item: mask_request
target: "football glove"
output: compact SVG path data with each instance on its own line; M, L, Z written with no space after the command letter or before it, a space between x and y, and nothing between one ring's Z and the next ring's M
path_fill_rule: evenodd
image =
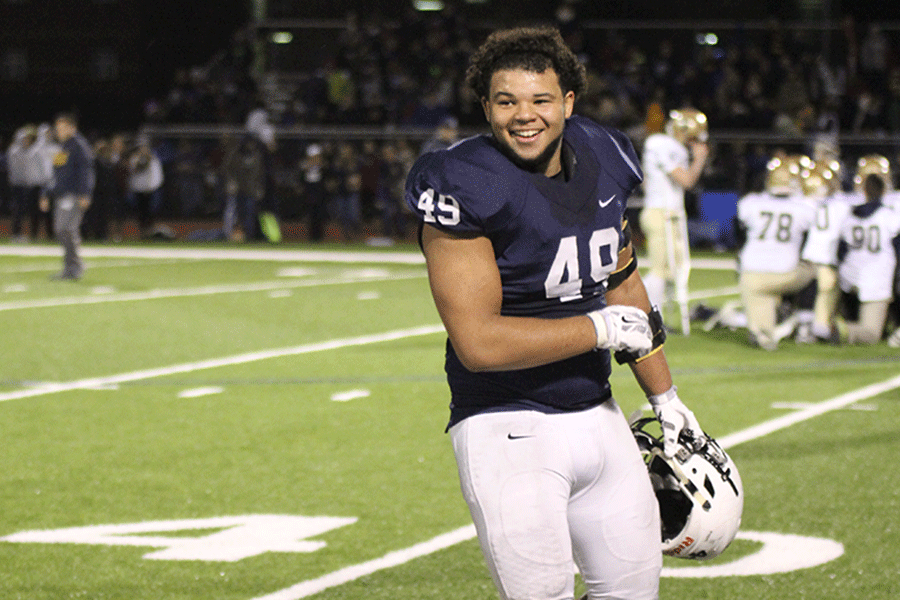
M683 432L688 433L693 437L699 437L704 434L693 412L684 405L677 395L677 388L673 386L662 394L648 396L648 400L660 424L662 430L664 446L663 450L665 455L670 458L674 456L677 450L679 437Z
M597 337L596 348L617 351L625 351L641 355L648 353L652 349L653 341L652 330L646 312L636 307L624 305L612 305L599 310L588 313L594 324Z

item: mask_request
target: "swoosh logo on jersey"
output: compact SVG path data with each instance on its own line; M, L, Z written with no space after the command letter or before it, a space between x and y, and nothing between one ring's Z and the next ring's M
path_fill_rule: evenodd
M605 208L607 206L615 199L616 195L614 193L611 197L604 202L603 200L598 201L599 205L601 208Z
M509 440L513 440L536 437L533 435L514 435L510 433L507 436Z

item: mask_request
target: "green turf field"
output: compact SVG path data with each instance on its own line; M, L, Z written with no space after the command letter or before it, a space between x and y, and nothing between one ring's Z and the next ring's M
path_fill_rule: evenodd
M227 246L88 246L87 275L78 283L48 281L61 264L55 246L0 246L0 562L0 599L232 600L360 599L496 599L460 494L445 426L449 397L442 370L444 337L415 247L373 253L362 247L292 246L259 248ZM774 354L748 347L743 331L693 329L691 336L671 335L665 348L681 395L710 433L726 444L742 475L746 496L742 533L725 555L707 563L665 560L662 599L895 599L900 597L900 473L900 351L887 347L800 346L785 340ZM712 306L732 297L736 277L728 268L694 269L691 292ZM627 368L615 366L612 386L627 415L644 401Z

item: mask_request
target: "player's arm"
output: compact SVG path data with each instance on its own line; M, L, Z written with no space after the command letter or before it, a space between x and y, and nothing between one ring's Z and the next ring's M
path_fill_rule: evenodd
M708 144L700 142L695 142L691 144L691 152L692 160L687 168L678 166L668 174L676 183L686 190L691 189L696 186L703 172L709 152Z
M661 426L664 440L664 452L671 457L676 450L678 437L683 429L689 429L699 435L702 430L694 415L677 396L677 389L674 385L661 343L647 354L629 363L635 378L647 397ZM627 277L620 281L615 281L606 294L607 302L633 306L649 312L651 308L645 288L637 270L633 269ZM628 246L620 252L617 272L622 272L634 256L630 241ZM662 328L661 319L654 328ZM654 331L654 336L661 335L662 331Z
M502 301L502 285L491 242L485 237L459 237L425 224L422 233L422 243L433 297L454 349L465 367L473 371L495 371L528 368L562 360L593 350L598 341L591 319L583 316L555 320L502 316L500 312Z
M639 360L629 364L640 386L648 396L662 393L672 387L672 379L662 346L660 345ZM607 304L617 304L637 307L647 313L651 312L651 305L645 288L637 269L633 269L629 276L606 291ZM633 248L630 242L627 247L620 251L617 272L621 272L633 258Z
M471 371L497 371L529 368L556 362L600 348L641 350L650 348L649 325L644 314L633 309L609 307L586 316L552 319L502 316L501 312L502 300L502 284L491 242L483 236L460 237L426 224L422 231L422 246L426 261L432 293L436 306L460 361Z

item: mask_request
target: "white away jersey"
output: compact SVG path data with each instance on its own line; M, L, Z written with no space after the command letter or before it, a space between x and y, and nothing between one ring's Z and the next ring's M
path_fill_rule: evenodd
M671 136L661 133L657 133L648 137L644 144L642 156L642 169L644 173L644 208L662 208L670 210L684 210L684 189L671 178L670 174L678 167L686 169L689 167L689 152L687 148Z
M747 230L747 240L740 252L740 264L743 271L771 273L788 273L797 267L805 236L813 224L815 216L815 207L798 197L778 197L765 193L752 193L742 198L737 205L737 216Z
M891 191L887 191L884 195L882 199L882 203L887 206L892 208L896 211L900 212L900 191L895 190Z
M900 214L890 207L882 205L871 210L867 204L853 209L844 222L841 229L841 238L847 245L847 251L839 267L840 288L846 292L856 292L861 302L883 301L891 299L893 295L894 272L897 262L896 251L892 241L900 232Z
M805 260L815 263L833 266L837 266L837 251L841 227L844 220L854 206L859 204L865 200L857 194L839 192L834 195L823 199L817 204L815 221L809 232L801 257Z

